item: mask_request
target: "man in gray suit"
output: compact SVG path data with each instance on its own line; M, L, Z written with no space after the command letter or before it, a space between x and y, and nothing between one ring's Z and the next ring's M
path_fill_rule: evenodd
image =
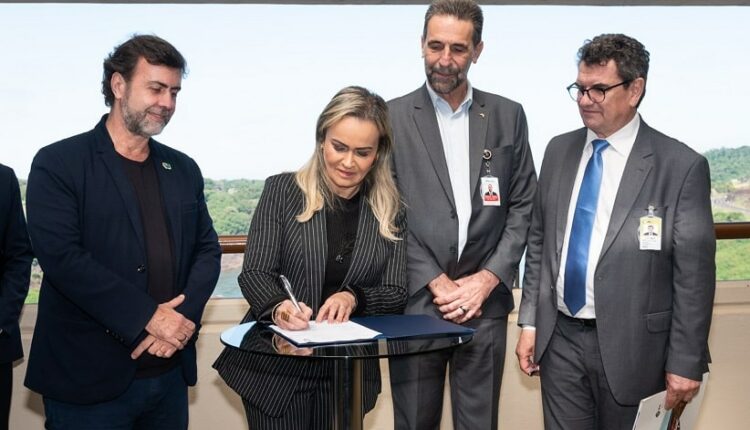
M415 91L388 103L394 138L394 163L399 187L406 203L409 228L407 247L409 297L405 313L410 314L428 314L474 328L477 332L472 342L454 350L391 360L391 378L396 429L435 429L440 425L446 367L449 362L453 420L455 430L497 428L499 395L505 352L507 316L514 306L511 290L527 236L536 178L528 142L526 118L521 105L502 97L473 89L466 78L470 65L477 62L483 47L481 36L483 21L482 11L473 0L436 0L427 10L422 38L422 47L427 83ZM499 198L484 201L483 194L490 186Z
M529 375L540 372L546 429L632 429L639 400L667 388L667 409L692 399L708 366L707 342L715 287L715 239L710 201L710 178L707 160L680 142L650 128L636 111L645 93L649 55L641 43L623 34L605 34L586 42L579 51L578 77L568 89L577 102L585 127L557 137L549 143L543 161L530 230L519 322L523 328L516 351L521 369Z

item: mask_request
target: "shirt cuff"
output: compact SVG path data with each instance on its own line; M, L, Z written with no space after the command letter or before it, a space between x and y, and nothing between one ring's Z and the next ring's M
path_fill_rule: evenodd
M265 309L261 313L257 315L257 321L265 323L275 323L273 320L273 314L277 306L281 304L285 300L289 298L285 296L276 296L269 301Z

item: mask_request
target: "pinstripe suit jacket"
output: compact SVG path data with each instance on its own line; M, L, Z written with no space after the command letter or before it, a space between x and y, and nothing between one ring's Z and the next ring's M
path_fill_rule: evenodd
M267 181L251 224L239 286L251 307L243 321L262 320L262 312L285 295L277 277L282 274L290 280L296 297L311 307L315 315L322 304L322 294L327 249L325 213L319 210L308 222L300 223L295 218L303 210L304 198L291 172L270 177ZM361 290L364 299L358 303L357 314L368 315L401 313L406 302L406 266L405 241L392 242L379 236L378 223L366 199L362 198L357 236L350 266L342 285ZM253 355L226 348L214 365L228 385L244 398L268 415L277 416L283 414L294 392L312 387L331 373L332 363L320 360ZM365 382L364 397L366 410L372 408L381 387L377 360L368 360L364 365ZM401 236L405 238L406 220L401 214L396 222ZM366 186L362 191L366 198Z

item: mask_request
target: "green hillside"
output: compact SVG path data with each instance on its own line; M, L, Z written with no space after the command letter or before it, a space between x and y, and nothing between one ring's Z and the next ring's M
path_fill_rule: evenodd
M726 148L710 150L704 153L709 163L711 170L712 183L715 188L721 188L722 185L730 183L733 181L746 182L750 182L750 146L742 146L737 148Z
M214 222L214 227L219 235L243 235L247 234L253 212L256 206L263 188L264 181L243 179L233 180L219 180L205 179L205 194L209 212Z
M705 155L710 165L712 182L712 203L715 222L736 222L750 220L750 145L736 148L724 148L707 151Z
M748 257L750 257L750 239L738 239L734 240L718 240L716 254L716 276L717 280L750 280L750 264L748 264Z

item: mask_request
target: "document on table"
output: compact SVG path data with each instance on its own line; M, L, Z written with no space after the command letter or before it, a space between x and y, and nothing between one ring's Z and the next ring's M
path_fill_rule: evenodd
M373 339L382 333L370 329L352 321L330 324L326 321L318 323L314 321L310 321L308 330L285 330L275 325L269 325L270 328L293 343L298 346L305 346L325 344L348 343Z
M634 425L632 430L693 430L695 426L708 379L708 372L703 375L703 380L701 384L699 393L682 410L679 406L668 411L664 409L664 405L666 397L666 390L641 400Z

